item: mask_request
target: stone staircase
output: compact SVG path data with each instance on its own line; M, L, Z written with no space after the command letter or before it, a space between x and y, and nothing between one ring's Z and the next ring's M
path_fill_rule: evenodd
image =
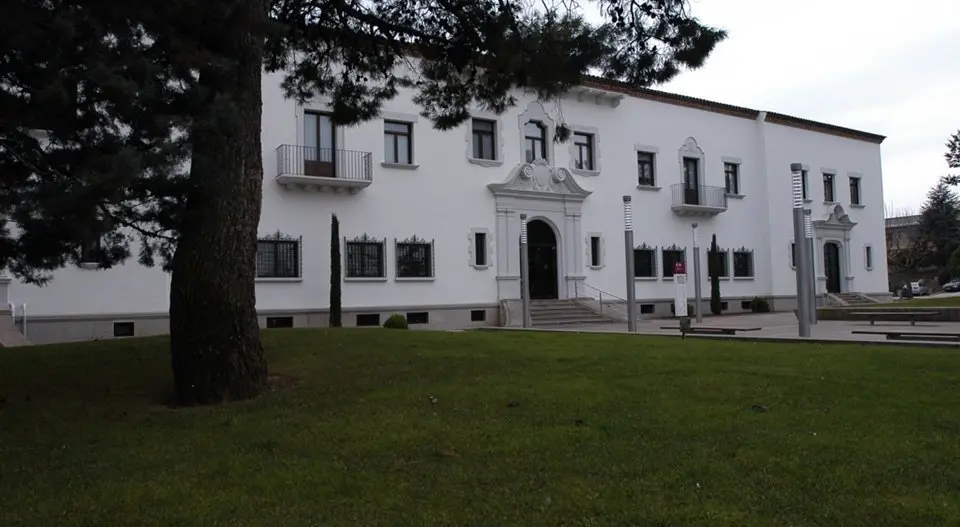
M599 314L573 300L533 300L530 305L531 322L533 326L537 327L563 325L608 323L617 321Z
M879 301L857 292L848 292L835 295L835 297L842 301L846 306L866 305L877 304Z

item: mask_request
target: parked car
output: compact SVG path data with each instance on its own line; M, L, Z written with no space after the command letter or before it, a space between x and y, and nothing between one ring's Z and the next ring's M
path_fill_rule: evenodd
M952 280L944 285L942 289L946 292L956 292L960 291L960 279L955 279L957 280Z
M912 295L915 296L926 296L930 294L929 288L924 282L920 281L910 283Z

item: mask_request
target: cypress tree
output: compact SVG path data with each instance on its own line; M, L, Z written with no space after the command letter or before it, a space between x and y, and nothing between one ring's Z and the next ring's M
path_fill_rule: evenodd
M341 280L341 255L339 233L339 222L336 214L332 214L331 226L330 271L329 327L342 327Z
M710 256L708 260L710 269L711 290L710 303L711 312L715 315L722 314L720 283L719 274L722 269L722 263L720 259L720 254L715 233L712 237L710 252Z

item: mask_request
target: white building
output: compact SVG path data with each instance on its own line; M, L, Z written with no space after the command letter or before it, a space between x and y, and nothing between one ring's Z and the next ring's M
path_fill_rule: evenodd
M887 294L880 145L882 136L796 118L651 90L633 90L598 78L571 92L559 106L518 93L519 104L501 116L475 111L473 120L450 132L435 131L406 93L386 105L380 119L352 127L332 126L322 99L303 105L283 97L277 75L263 77L263 202L260 232L264 238L258 258L257 303L263 325L326 325L330 277L330 214L339 216L343 259L344 325L382 323L390 313L401 313L429 327L462 327L507 323L503 306L519 299L519 215L529 216L531 293L534 298L570 299L579 296L625 297L622 196L633 196L636 249L635 289L641 313L670 315L674 291L672 262L692 257L692 223L697 221L704 250L704 296L709 297L705 251L713 233L727 253L721 291L727 310L737 312L755 296L767 297L776 311L795 308L795 278L791 257L792 237L790 163L801 162L807 167L806 196L814 217L818 292ZM158 268L142 268L134 260L110 270L67 268L45 288L10 282L7 302L27 306L30 341L44 342L166 333L169 277ZM568 143L555 144L552 138L561 119L576 133Z

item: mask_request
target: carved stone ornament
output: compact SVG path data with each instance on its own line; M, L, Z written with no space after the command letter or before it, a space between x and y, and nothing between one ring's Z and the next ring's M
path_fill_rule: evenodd
M581 200L592 193L584 189L571 176L567 168L550 166L546 161L537 160L532 163L524 163L515 167L505 182L501 183L494 183L487 186L495 194L521 194L528 192L542 194L555 194Z

